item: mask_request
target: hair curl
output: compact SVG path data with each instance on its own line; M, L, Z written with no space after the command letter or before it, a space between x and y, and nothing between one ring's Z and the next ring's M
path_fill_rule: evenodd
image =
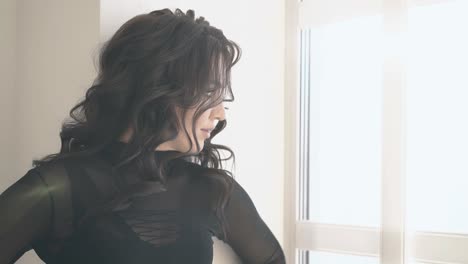
M186 112L189 108L197 107L193 118L192 133L195 139L195 122L204 111L217 105L223 101L233 101L234 97L231 88L231 68L240 60L241 50L236 43L226 38L221 30L212 26L202 16L195 18L194 10L189 10L185 13L178 9L173 12L167 8L136 16L124 23L110 39L104 43L100 53L98 75L82 100L69 111L70 119L62 124L60 135L62 146L61 151L33 161L33 167L71 157L88 157L101 151L118 138L131 126L133 133L126 147L124 157L114 168L118 168L129 163L137 165L139 175L146 181L166 182L166 169L170 161L182 157L200 166L202 175L209 178L219 192L217 196L213 197L212 205L221 221L225 221L222 212L232 188L232 173L222 168L221 161L232 159L235 164L235 155L229 147L211 143L211 139L223 130L226 125L226 120L220 121L201 150L197 141L197 154L174 152L166 160L156 161L154 150L162 143L176 138L179 130L183 128L192 148L193 143L184 124L180 128L175 107L183 109L182 118L185 118ZM228 158L222 159L219 150L225 150L231 154Z

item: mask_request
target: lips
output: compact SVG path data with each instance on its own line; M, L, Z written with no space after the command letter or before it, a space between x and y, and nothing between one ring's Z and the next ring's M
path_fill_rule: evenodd
M204 135L208 138L211 137L211 130L207 129L200 129L206 134Z

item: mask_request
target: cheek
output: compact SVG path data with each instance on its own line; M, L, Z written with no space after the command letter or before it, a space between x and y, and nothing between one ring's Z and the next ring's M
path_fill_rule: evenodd
M201 119L202 119L206 122L204 123L209 123L210 121L210 117L212 109L209 109L207 110L202 114Z
M211 125L210 118L211 111L207 109L195 122L195 126L196 132L195 130L197 137L203 136L202 135L200 130L205 126L209 126ZM185 121L185 125L190 135L192 135L192 126L194 111L187 112L187 113Z
M191 131L192 127L192 126L194 111L187 111L185 117L185 121L184 119L185 126L187 130L187 131Z

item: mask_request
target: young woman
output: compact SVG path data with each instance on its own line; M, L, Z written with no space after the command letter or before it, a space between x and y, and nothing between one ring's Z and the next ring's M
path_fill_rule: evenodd
M33 249L44 262L75 264L213 263L213 235L230 245L244 263L285 263L284 254L277 240L261 218L248 194L232 177L231 173L221 167L220 149L230 152L229 160L235 155L228 147L211 143L212 138L223 130L226 125L224 102L234 100L230 83L231 68L240 58L240 48L202 17L196 18L192 9L187 11L163 9L134 17L124 24L101 50L98 76L82 101L70 110L71 121L64 122L60 135L62 143L61 152L34 161L32 169L0 195L0 263L13 263L28 250Z

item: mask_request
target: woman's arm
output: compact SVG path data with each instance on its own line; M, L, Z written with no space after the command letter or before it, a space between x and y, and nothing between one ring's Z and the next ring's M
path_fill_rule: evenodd
M52 198L47 185L39 173L35 170L31 169L21 178L0 195L0 264L13 263L27 251L31 249L33 242L47 234L51 225L52 213Z
M285 258L283 250L275 237L259 215L251 199L245 190L234 180L234 186L233 191L227 204L225 210L227 225L227 237L225 240L234 250L244 263L260 263L285 264Z

